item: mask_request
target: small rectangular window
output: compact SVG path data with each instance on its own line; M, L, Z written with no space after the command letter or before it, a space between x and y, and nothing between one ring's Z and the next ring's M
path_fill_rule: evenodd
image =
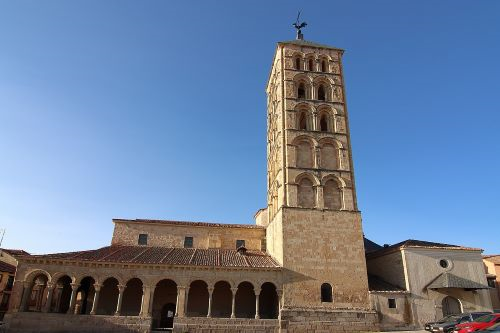
M267 242L265 238L263 239L261 239L261 251L267 251Z
M238 249L240 247L245 247L245 240L236 240L236 249Z
M139 234L138 241L138 245L147 245L148 237L148 235L146 234Z
M192 248L193 246L193 237L187 236L186 236L184 240L184 248Z
M496 282L494 278L487 278L487 282L489 287L492 288L496 288Z
M391 308L396 308L396 300L392 298L389 298L388 301L388 307Z

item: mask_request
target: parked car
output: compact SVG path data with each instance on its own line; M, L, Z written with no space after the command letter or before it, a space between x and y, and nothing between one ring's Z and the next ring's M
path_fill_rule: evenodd
M430 332L439 333L443 332L444 333L451 333L454 329L457 324L466 323L470 322L478 318L491 313L492 312L473 312L471 313L464 313L453 315L449 315L438 321L425 324L424 329Z
M478 318L471 322L467 323L462 323L455 326L454 333L467 333L485 329L490 327L500 322L500 313L489 314Z
M481 330L477 332L492 333L496 333L500 332L500 323L496 323L498 324L494 324L494 325L482 330Z

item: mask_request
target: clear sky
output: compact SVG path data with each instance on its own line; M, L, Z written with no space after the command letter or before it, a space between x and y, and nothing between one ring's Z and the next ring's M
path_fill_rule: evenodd
M0 1L0 226L7 230L2 246L43 253L92 249L110 244L114 218L149 218L232 223L253 223L253 214L266 203L266 98L264 89L277 41L294 39L292 24L299 8L309 25L304 29L305 39L345 49L344 64L359 207L362 211L365 235L378 243L392 243L410 238L485 248L485 253L500 253L500 148L500 1L242 1Z

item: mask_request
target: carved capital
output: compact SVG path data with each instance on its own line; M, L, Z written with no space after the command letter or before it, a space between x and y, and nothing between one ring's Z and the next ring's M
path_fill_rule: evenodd
M95 282L94 287L95 291L97 292L101 290L102 286L102 284L96 283Z
M76 291L80 286L80 284L76 283L71 283L70 285L72 289L72 291Z
M118 285L118 287L119 293L123 293L126 288L126 285Z

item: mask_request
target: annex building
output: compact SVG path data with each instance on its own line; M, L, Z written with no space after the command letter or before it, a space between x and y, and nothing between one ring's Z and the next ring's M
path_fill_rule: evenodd
M254 225L243 225L139 219L113 219L114 229L110 245L96 250L40 255L18 255L16 275L5 320L10 332L145 332L160 330L178 332L253 332L272 333L379 331L380 320L388 326L419 325L418 312L405 304L420 304L422 297L410 298L410 277L405 277L407 261L395 269L378 265L379 258L407 256L410 250L375 248L369 254L369 265L378 274L370 278L372 287L370 292L361 219L357 203L342 66L343 50L303 40L299 34L299 39L277 43L267 84L267 207L256 212ZM381 308L386 297L402 303L398 310ZM481 287L480 280L472 289ZM395 271L398 278L390 278Z

